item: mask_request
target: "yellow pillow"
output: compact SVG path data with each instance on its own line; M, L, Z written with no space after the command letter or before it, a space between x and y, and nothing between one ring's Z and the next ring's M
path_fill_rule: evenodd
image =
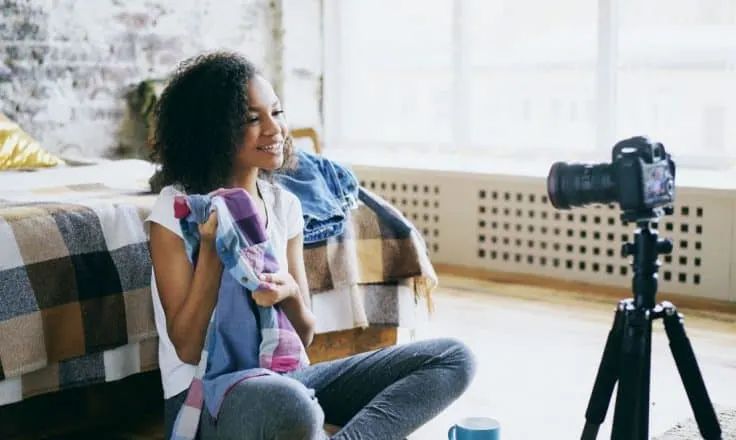
M46 151L39 145L37 141L21 129L19 125L9 119L0 112L0 171L25 168L34 168L51 167L66 164L63 160Z

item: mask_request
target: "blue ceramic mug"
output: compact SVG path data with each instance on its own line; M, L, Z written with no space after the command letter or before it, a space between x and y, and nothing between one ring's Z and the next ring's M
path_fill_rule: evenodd
M499 422L491 418L479 417L472 417L461 420L450 428L448 432L448 440L500 440L500 426Z

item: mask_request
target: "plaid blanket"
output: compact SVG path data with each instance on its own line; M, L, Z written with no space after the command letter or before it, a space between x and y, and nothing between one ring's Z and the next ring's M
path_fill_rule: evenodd
M31 373L50 370L58 371L63 362L78 359L95 359L118 348L156 339L150 294L150 263L144 219L148 214L156 196L148 191L147 182L135 182L122 188L93 183L51 187L11 193L0 193L0 240L4 244L0 256L0 389L8 378L25 379ZM388 203L370 192L361 189L359 207L352 212L344 236L305 247L305 260L319 332L340 330L395 321L404 313L396 310L400 303L389 299L401 289L410 290L416 299L425 295L430 309L429 293L438 281L420 234ZM57 372L56 380L62 385L69 379ZM379 295L376 286L384 283L387 290ZM376 306L377 298L392 305ZM105 365L95 374L105 376Z
M0 412L3 406L19 402L32 397L64 390L117 381L133 375L156 370L158 366L158 338L154 337L142 341L103 351L61 361L50 364L38 370L15 377L10 377L0 382Z
M310 292L315 293L354 289L358 292L357 286L406 280L411 281L418 297L425 297L431 310L430 292L437 286L437 277L421 233L396 208L376 194L364 188L360 188L358 195L359 202L357 210L351 211L344 233L340 236L323 242L305 246L304 255ZM353 295L353 304L360 310L364 309L360 296ZM365 324L364 314L352 324L357 327Z
M53 363L36 371L0 381L0 406L16 403L35 396L67 389L117 381L136 374L156 370L158 366L158 337L153 337L137 343L128 344L124 346ZM416 307L414 290L412 280L404 280L400 282L362 285L357 288L365 297L366 314L372 326L398 327L412 331L424 317ZM338 290L332 290L313 297L313 306L320 310L318 324L318 333L342 330L345 326L342 318L345 314L345 292Z
M134 204L104 202L92 199L75 202L48 194L45 198L40 192L34 198L12 201L0 195L0 239L3 243L0 264L0 379L17 376L38 370L57 362L138 342L156 335L150 299L150 259L146 234L142 223L144 211ZM77 185L66 190L83 192L94 188Z

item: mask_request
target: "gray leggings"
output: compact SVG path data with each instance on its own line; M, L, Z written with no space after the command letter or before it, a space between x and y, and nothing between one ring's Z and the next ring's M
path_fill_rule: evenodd
M331 440L402 440L437 415L459 397L467 388L475 374L474 356L465 344L453 339L434 339L394 346L333 361L316 364L290 374L249 379L236 386L224 399L217 422L204 410L199 436L200 440L321 440L330 438L323 431L324 422L343 427ZM170 438L171 425L185 397L184 392L165 401L165 419L166 439Z

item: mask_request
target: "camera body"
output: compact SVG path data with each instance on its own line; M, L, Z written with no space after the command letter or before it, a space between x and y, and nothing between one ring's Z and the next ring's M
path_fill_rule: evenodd
M627 212L648 212L663 208L669 207L674 203L675 195L675 164L662 144L650 142L644 138L632 138L617 143L614 147L611 167L618 183L618 202L622 211Z
M550 202L556 209L566 209L593 204L603 204L618 203L622 212L622 219L626 222L632 222L659 217L664 214L671 214L675 196L675 164L661 143L653 142L644 136L637 136L620 141L612 148L612 159L610 164L570 164L563 162L557 162L552 165L547 180L547 190Z

